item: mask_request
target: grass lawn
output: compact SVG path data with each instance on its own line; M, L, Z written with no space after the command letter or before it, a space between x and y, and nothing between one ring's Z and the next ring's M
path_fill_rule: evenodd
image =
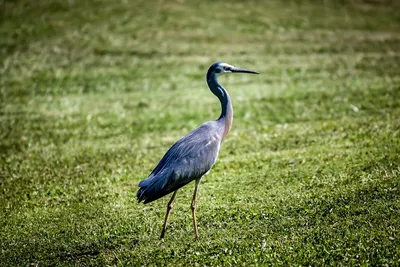
M4 0L0 4L0 266L159 265L224 265L241 266L264 265L328 265L397 266L400 262L400 3L391 0L295 1L117 1ZM182 136L206 121L216 119L220 113L219 101L208 89L205 79L206 70L216 60L261 72L257 75L238 74L219 78L220 83L230 92L235 112L232 130L223 143L217 164L201 182L198 203L199 242L194 240L190 205L194 184L189 184L178 192L163 245L158 241L169 196L145 206L136 202L137 183L148 175L171 145Z

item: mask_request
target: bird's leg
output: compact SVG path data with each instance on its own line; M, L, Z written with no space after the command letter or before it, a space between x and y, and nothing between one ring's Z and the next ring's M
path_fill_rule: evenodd
M195 182L195 188L191 205L191 207L193 218L193 223L195 235L196 239L198 239L198 232L196 216L196 202L198 190L200 182L200 179L197 179Z
M169 217L171 210L173 206L173 202L177 192L177 189L173 194L169 202L168 202L166 215L165 218L162 231L160 238L161 239L163 239L165 235L167 223L167 221Z

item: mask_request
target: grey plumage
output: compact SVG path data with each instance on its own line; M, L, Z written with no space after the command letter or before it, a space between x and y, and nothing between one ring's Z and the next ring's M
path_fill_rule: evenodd
M145 204L158 199L178 189L192 181L203 176L212 167L216 160L218 155L221 139L219 135L222 127L221 122L217 121L211 121L203 124L198 128L183 137L170 148L147 179L143 180L139 184L140 189L137 195L139 201L144 201Z
M174 192L169 202L161 236L163 239L166 229L166 225L175 196L178 189L194 180L196 181L192 204L192 208L194 227L196 238L198 238L197 224L196 219L196 201L198 188L201 177L210 170L216 161L222 141L229 131L231 127L233 118L233 110L231 101L228 93L217 81L217 76L222 74L238 72L259 74L253 71L234 67L226 63L216 62L209 69L206 77L208 85L212 93L218 97L221 103L221 116L215 121L210 121L203 124L179 140L171 147L148 177L139 183L140 190L137 193L138 202L148 203L158 199L172 192Z

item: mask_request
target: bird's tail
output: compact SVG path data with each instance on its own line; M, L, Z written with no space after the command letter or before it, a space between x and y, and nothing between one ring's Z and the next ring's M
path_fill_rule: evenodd
M141 181L138 186L140 187L140 188L137 193L137 198L140 204L143 200L144 204L145 204L156 200L170 193L171 191L166 190L165 180L163 179L156 179L159 177L150 177L146 179Z
M137 198L140 204L143 200L144 204L149 203L158 199L172 192L177 190L191 181L192 180L186 180L179 184L175 184L172 186L168 184L168 179L164 179L165 176L158 175L156 176L152 176L146 179L141 181L138 185L140 188L137 193Z
M139 203L145 200L145 190L144 188L140 188L137 193L137 198Z

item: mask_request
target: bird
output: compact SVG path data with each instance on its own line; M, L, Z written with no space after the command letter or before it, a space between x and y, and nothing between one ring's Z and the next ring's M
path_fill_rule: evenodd
M196 239L199 239L196 215L196 204L200 181L204 174L208 173L217 160L221 144L231 128L233 119L233 110L231 98L226 90L218 82L217 77L224 74L241 73L259 74L259 72L237 67L221 62L216 62L209 67L206 76L206 80L210 90L219 100L221 105L221 113L218 119L213 121L209 121L204 123L177 141L166 153L147 178L143 180L138 184L139 188L137 195L138 202L149 203L171 193L173 193L168 203L161 234L160 239L164 240L168 220L178 189L195 180L195 186L193 196L191 203L191 208L193 219L193 226Z

